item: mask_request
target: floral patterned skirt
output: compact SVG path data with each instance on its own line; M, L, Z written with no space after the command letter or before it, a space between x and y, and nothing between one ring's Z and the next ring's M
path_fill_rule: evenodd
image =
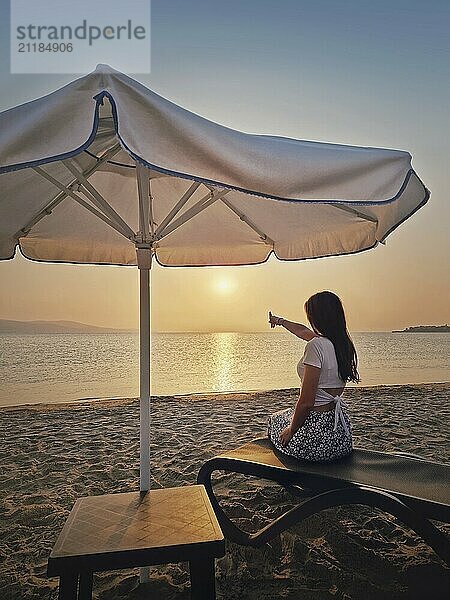
M280 434L290 424L295 408L294 407L273 414L268 420L268 436L278 451L291 456L308 461L321 462L333 461L346 456L352 452L352 440L350 420L346 412L342 411L347 427L347 432L339 420L335 430L335 410L321 412L311 411L304 422L286 446L282 446L280 440Z

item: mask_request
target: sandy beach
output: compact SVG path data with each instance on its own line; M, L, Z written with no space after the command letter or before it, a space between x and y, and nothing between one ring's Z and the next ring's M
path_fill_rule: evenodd
M137 490L138 484L138 403L134 398L74 404L30 406L0 410L1 443L0 594L1 599L57 599L57 580L46 578L46 560L69 511L77 497ZM263 549L250 549L227 543L227 555L216 563L218 599L246 599L299 598L307 600L352 599L443 598L449 575L437 557L413 532L381 512L360 507L325 511L284 534ZM288 389L263 392L157 397L152 404L152 437L153 487L168 487L194 483L201 464L210 456L265 434L267 416L294 403L298 389ZM450 420L449 383L402 386L383 386L347 390L346 399L352 420L355 445L383 451L410 451L435 461L448 462L450 450L448 424ZM94 597L102 600L154 598L164 600L190 598L187 565L169 565L152 569L152 583L139 587L137 570L101 573L94 578ZM240 476L222 476L217 485L229 514L250 530L255 530L291 505L292 498L276 485L257 481L247 482Z

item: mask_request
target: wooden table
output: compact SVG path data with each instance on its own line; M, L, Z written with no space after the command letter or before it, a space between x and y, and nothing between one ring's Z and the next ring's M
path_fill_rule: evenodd
M197 600L215 599L215 583L214 558L223 556L225 552L224 538L203 485L185 487L158 489L143 493L136 492L86 497L77 500L53 549L48 561L48 576L60 576L59 600L83 600L92 598L92 581L94 572L179 562L190 562L191 598Z

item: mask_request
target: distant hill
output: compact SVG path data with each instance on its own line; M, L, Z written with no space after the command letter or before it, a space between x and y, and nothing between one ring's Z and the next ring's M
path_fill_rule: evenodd
M47 321L43 320L33 321L21 321L0 319L0 333L28 334L51 333L133 333L137 330L115 329L95 326L71 321Z
M426 326L415 326L409 327L403 330L395 330L391 333L446 333L450 332L450 327L446 324L447 325L433 326L428 325Z

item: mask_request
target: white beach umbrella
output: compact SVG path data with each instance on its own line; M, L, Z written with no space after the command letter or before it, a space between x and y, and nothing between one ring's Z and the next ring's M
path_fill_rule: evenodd
M349 254L372 248L428 201L429 193L413 169L409 152L313 142L274 136L245 134L214 123L167 101L129 77L103 65L95 71L46 96L0 113L0 259L13 259L17 246L25 257L35 260L68 263L138 265L140 274L140 412L141 490L149 489L149 411L150 381L149 272L153 258L162 266L248 265L266 261L272 252L281 261Z

